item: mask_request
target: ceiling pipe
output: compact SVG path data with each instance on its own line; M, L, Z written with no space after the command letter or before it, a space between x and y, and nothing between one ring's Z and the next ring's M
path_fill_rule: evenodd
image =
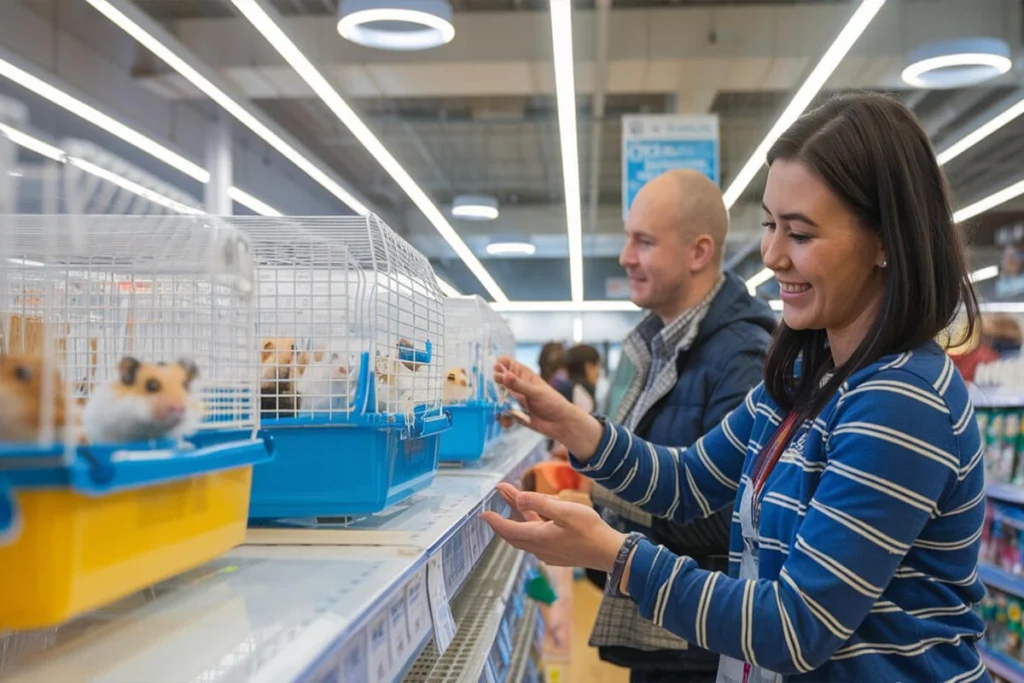
M596 7L595 36L596 40L593 100L591 118L590 152L589 156L590 170L588 197L588 223L591 234L596 234L598 227L598 209L600 190L600 177L602 138L605 112L605 99L607 81L609 24L611 0L597 0Z

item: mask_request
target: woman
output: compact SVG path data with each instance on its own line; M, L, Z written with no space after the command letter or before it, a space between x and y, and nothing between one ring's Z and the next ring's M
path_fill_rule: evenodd
M707 571L636 536L622 536L584 506L501 488L518 513L513 521L488 513L484 516L499 534L549 563L586 566L610 572L608 590L631 595L643 615L695 644L722 654L719 682L802 681L989 681L975 646L984 624L970 609L985 594L976 570L985 499L979 435L965 385L948 357L933 340L962 306L970 335L978 305L969 283L962 241L953 223L947 187L924 130L905 106L881 95L840 97L801 117L771 148L764 204L763 260L780 281L784 316L766 362L765 379L724 422L687 450L654 446L573 407L522 366L508 359L499 362L497 378L519 397L533 428L568 445L577 469L648 511L683 523L731 504L734 508L729 575Z
M590 345L579 344L570 348L565 354L564 363L570 385L570 399L572 403L586 412L594 412L596 408L596 389L600 374L601 357L596 348Z

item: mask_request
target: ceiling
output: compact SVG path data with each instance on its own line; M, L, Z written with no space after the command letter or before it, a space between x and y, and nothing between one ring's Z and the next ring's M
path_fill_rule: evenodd
M378 52L347 43L334 30L335 0L271 0L287 31L439 207L446 211L455 194L495 194L503 211L495 223L452 223L512 300L569 299L567 244L547 0L454 0L456 40L440 49L413 53ZM728 185L849 15L850 2L761 0L612 0L608 36L599 36L595 1L573 2L587 298L607 299L608 279L622 275L615 258L621 245L621 115L633 113L714 113L720 117L722 185ZM135 0L138 6L169 29L183 45L249 98L367 198L389 223L431 258L436 270L464 292L486 293L385 171L227 0ZM964 35L992 35L1004 38L1021 54L1022 0L890 0L829 81L824 95L863 88L896 93L915 109L939 149L1023 94L1020 73L1013 72L977 88L947 91L910 91L898 79L908 51L922 42ZM18 5L53 32L90 46L133 87L171 113L155 129L201 153L202 140L190 142L179 121L189 116L209 120L215 107L174 72L121 34L81 0L18 0ZM952 162L945 168L960 206L1024 176L1024 116ZM757 270L758 202L763 174L734 206L729 250L732 265L745 276ZM268 183L268 191L291 213L344 213L347 208L292 168L281 171L302 201L284 198L285 182ZM490 259L483 250L490 240L532 238L539 251L533 259ZM236 144L272 166L276 154L239 125L234 128ZM104 92L71 65L49 65L81 90L101 98ZM19 41L0 16L0 47ZM976 264L996 256L981 244L975 251ZM148 123L139 112L122 112L142 127ZM597 77L604 56L606 78Z

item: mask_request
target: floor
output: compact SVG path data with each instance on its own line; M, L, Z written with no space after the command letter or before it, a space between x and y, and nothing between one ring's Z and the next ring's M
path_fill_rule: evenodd
M596 650L588 646L587 642L600 604L601 592L587 580L574 581L573 594L573 617L571 639L571 660L568 679L570 683L628 683L629 677L628 670L600 661Z

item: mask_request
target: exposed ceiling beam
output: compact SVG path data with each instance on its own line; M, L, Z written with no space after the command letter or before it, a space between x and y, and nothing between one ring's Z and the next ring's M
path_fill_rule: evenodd
M826 26L840 25L848 14L849 2L776 4L611 9L607 94L780 91L795 90L808 64L807 45ZM408 54L366 49L338 38L333 22L320 17L288 17L285 28L311 59L351 97L551 96L555 85L546 68L552 58L547 42L536 39L549 31L544 12L457 12L454 18L457 38L442 49ZM1009 1L937 0L926 3L904 3L906 16L900 20L875 22L833 77L829 87L907 90L900 77L907 52L923 41L959 37L965 25L982 34L1003 37L1018 51L1022 40L1014 28L1019 24L1020 6ZM191 51L239 85L251 97L310 97L311 89L274 54L251 42L245 20L226 18L175 21L174 32ZM594 57L577 55L577 94L590 95L594 90ZM598 11L575 8L572 15L578 36L593 36ZM712 44L707 40L707 26L715 24L719 39ZM1011 74L997 82L1012 82Z

